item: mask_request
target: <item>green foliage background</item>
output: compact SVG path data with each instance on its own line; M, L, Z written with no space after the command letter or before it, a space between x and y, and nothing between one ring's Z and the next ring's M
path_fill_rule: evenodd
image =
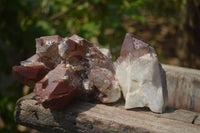
M13 79L11 75L11 70L13 65L17 65L21 61L32 55L35 51L35 38L42 36L54 35L57 34L63 37L72 35L73 34L77 34L87 39L97 45L109 48L114 56L114 60L119 56L119 52L125 33L129 31L130 27L136 29L131 31L136 34L138 24L143 27L147 25L149 17L152 17L156 19L163 18L169 23L176 26L181 18L181 10L185 4L185 0L169 0L165 1L161 0L1 0L0 3L0 71L0 83L1 81L0 90L0 116L4 123L4 126L0 127L0 132L19 132L14 121L13 114L15 104L18 98L22 96L22 85ZM157 39L148 40L156 47ZM163 55L158 51L160 58L164 60Z

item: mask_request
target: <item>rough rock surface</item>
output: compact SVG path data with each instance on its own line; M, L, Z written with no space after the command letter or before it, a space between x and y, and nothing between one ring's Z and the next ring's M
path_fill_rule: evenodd
M38 101L46 108L51 108L56 109L65 107L71 100L82 97L85 99L91 99L91 97L99 100L104 103L108 103L117 101L120 97L121 93L118 83L115 79L115 73L114 66L111 59L111 55L109 50L96 47L86 40L76 35L69 37L62 38L56 34L55 36L51 36L41 37L36 39L36 55L30 58L25 61L21 62L21 66L13 66L13 73L14 77L24 84L34 87L34 92Z
M166 78L165 73L162 67L159 62L156 54L153 48L143 41L142 41L138 39L133 35L129 33L127 33L124 40L121 50L120 56L117 60L116 67L116 78L117 78L122 89L123 95L125 99L125 108L128 109L138 107L144 107L144 106L148 107L154 112L161 113L164 111L167 104L167 97L168 97L167 93Z

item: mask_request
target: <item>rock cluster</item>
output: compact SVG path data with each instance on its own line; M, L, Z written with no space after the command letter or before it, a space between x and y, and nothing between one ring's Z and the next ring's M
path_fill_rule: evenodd
M153 48L143 41L138 39L130 33L127 33L124 40L121 51L120 56L114 66L111 59L112 57L108 49L96 47L86 40L76 35L69 37L62 38L59 36L51 36L41 37L36 39L36 54L25 61L22 61L20 66L13 66L13 73L14 77L24 84L34 88L35 98L46 108L58 109L64 107L74 99L78 98L89 99L97 99L103 103L115 102L120 99L122 90L125 101L125 108L128 109L138 107L148 107L155 112L162 113L166 107L167 101L166 77L163 69L157 58L157 56Z
M35 97L44 107L49 108L56 109L65 107L70 101L76 98L80 97L85 99L94 98L99 100L103 103L108 103L117 101L121 96L120 89L118 83L115 79L115 73L114 66L111 59L111 55L109 50L96 47L86 40L76 35L70 37L62 38L56 35L57 36L51 36L41 37L36 39L36 55L33 56L25 61L22 61L20 66L13 66L13 73L14 77L24 84L34 88Z

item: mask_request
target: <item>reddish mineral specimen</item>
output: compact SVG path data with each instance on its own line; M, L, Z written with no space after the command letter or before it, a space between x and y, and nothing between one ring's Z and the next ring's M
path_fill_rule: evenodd
M54 36L41 37L36 39L36 55L25 61L21 62L21 66L13 66L13 75L21 82L32 87L34 86L34 91L36 99L46 108L56 109L65 107L72 100L76 98L85 97L90 95L104 103L114 102L118 100L121 94L120 89L118 83L115 79L115 73L114 66L111 59L111 55L109 50L96 47L86 40L76 35L70 37L62 38L58 35Z
M167 103L167 95L166 78L165 73L157 58L157 56L154 50L150 45L131 34L127 33L124 40L121 51L120 56L117 60L116 67L116 71L111 59L112 57L108 49L96 47L86 40L76 35L69 37L61 38L59 35L42 37L36 39L36 54L25 61L21 62L21 66L13 66L13 76L21 82L34 88L35 97L45 108L58 109L63 108L73 100L77 98L88 99L97 99L103 103L108 103L117 101L121 96L121 88L126 102L125 103L125 108L127 109L137 107L142 107L147 106L153 111L159 113L163 112Z

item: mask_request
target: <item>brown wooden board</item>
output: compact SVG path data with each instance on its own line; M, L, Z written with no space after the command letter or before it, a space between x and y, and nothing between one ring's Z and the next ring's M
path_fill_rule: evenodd
M113 104L108 104L108 105L96 103L90 103L86 102L78 101L72 103L64 109L59 111L52 110L43 108L34 98L34 94L32 93L18 100L17 105L15 111L15 118L16 122L22 125L36 129L43 132L132 132L137 132L170 133L174 132L179 133L190 133L188 132L196 133L200 132L199 117L200 115L197 113L180 109L167 108L166 113L160 114L153 113L146 108L140 108L129 110L125 110L123 106L123 100Z

